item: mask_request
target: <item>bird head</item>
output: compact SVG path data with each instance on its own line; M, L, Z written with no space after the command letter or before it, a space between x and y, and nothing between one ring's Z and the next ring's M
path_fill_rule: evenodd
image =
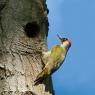
M57 33L57 35L60 40L62 44L65 44L69 49L71 46L71 41L67 38L61 38Z

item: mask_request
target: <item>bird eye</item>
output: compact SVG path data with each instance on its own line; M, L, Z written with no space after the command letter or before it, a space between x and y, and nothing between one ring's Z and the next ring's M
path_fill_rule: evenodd
M65 40L68 40L66 37Z
M63 41L66 41L67 39L68 38L63 38Z

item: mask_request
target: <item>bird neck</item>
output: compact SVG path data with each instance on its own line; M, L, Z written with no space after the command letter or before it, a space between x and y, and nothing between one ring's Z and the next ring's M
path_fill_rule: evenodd
M67 41L66 41L62 43L61 46L62 47L66 49L67 51L70 47L70 43Z
M66 50L70 49L66 46L68 45L62 44L61 43L61 47L66 49Z

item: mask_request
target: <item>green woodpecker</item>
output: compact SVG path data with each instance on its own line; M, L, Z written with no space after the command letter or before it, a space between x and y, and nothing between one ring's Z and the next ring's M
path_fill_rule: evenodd
M65 59L66 55L68 51L71 46L71 41L69 39L65 38L63 38L59 37L59 36L58 34L58 38L61 40L61 45L57 45L52 48L51 51L46 52L42 53L45 55L43 55L46 59L47 57L47 62L41 73L39 73L37 77L34 82L36 83L34 84L37 84L43 82L44 78L45 79L52 74L57 70L59 70L57 69L61 66Z

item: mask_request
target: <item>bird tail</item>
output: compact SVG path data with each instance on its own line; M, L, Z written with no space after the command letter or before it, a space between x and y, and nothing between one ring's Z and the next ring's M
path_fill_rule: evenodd
M34 85L36 85L43 82L43 81L46 77L46 69L44 69L41 73L40 72L34 81Z

